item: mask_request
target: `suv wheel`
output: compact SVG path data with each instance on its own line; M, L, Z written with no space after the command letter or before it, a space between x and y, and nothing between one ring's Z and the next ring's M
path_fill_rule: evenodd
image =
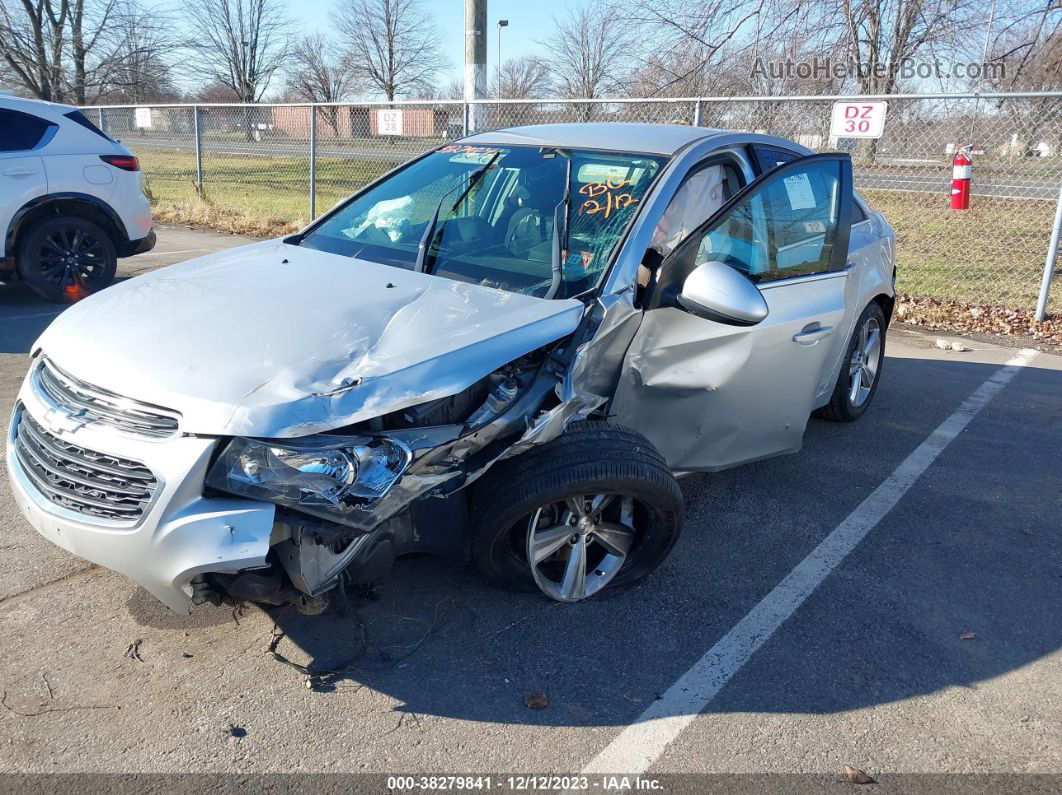
M665 559L680 535L683 519L682 493L662 457L645 438L628 428L604 422L574 423L561 437L493 466L472 489L472 553L477 566L488 578L504 586L523 590L535 586L549 598L566 602L583 600L610 586L631 583L649 574Z
M115 246L108 234L96 224L83 218L69 216L50 218L32 225L19 244L18 268L22 278L31 288L47 300L64 303L72 303L109 285L114 279L117 262Z

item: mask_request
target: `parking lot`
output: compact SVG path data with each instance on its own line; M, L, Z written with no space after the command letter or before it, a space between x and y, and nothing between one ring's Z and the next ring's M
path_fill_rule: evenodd
M602 770L656 773L801 773L842 781L846 764L882 781L901 773L1062 773L1062 357L967 340L970 351L940 350L936 336L894 327L879 391L869 414L854 426L811 421L801 453L720 473L683 478L688 520L678 547L657 573L639 585L571 606L493 589L466 566L428 558L401 561L386 585L316 619L285 610L197 608L191 617L177 616L122 576L86 564L41 539L16 513L4 473L0 486L0 690L0 772L91 772L573 773ZM19 288L0 288L0 407L6 419L27 366L29 345L59 311ZM239 237L163 227L155 251L120 264L123 277L242 242Z

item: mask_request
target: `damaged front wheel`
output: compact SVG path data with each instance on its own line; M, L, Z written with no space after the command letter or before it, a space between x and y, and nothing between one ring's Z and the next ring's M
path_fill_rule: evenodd
M561 437L491 468L473 490L473 555L479 569L489 578L507 587L524 588L533 585L550 598L566 602L583 600L611 585L630 583L650 573L664 560L678 538L683 518L682 493L662 457L645 438L630 429L605 422L581 422L572 425Z

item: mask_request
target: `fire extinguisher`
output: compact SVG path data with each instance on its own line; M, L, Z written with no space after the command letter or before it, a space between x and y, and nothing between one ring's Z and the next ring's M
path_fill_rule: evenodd
M973 147L967 146L961 148L953 158L953 174L951 186L951 210L965 210L969 209L973 161L968 154Z

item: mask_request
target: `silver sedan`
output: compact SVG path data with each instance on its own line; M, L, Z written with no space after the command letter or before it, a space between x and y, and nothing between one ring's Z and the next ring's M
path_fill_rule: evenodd
M865 413L879 384L893 300L893 230L854 191L848 154L816 154L790 141L749 133L668 125L573 124L502 129L441 146L368 185L300 233L160 269L91 296L61 315L37 342L8 436L8 467L18 505L40 534L77 554L126 574L176 610L195 602L241 598L320 611L338 584L377 582L397 556L430 551L470 557L485 575L506 586L535 588L552 599L574 602L651 573L675 545L684 520L678 473L717 470L799 450L810 414L848 423Z

